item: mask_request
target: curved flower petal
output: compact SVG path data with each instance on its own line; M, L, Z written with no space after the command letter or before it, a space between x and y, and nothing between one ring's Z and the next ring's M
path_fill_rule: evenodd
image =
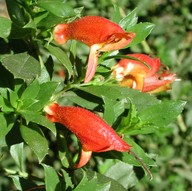
M175 79L176 74L172 73L169 72L167 67L160 63L160 59L158 58L152 58L147 55L143 54L129 54L128 56L135 58L140 60L127 59L123 59L116 65L112 68L113 70L112 74L115 79L119 82L121 86L127 86L131 88L139 90L143 92L155 93L163 91L170 89L170 85Z
M49 119L53 122L57 122L62 124L75 134L82 144L82 148L80 158L78 164L75 165L76 168L79 168L85 165L90 159L93 152L102 152L114 150L122 152L127 152L133 155L140 162L143 167L148 173L152 180L152 174L140 158L131 150L131 146L121 139L115 131L105 122L101 118L89 111L85 109L79 107L69 106L59 106L56 102L50 105L45 107L44 109L47 114L48 119Z
M126 32L118 25L105 18L97 16L86 16L67 24L61 24L57 25L54 29L53 34L55 41L59 44L63 44L67 42L69 40L77 40L89 46L90 48L90 52L88 62L88 69L84 82L86 83L90 81L93 77L95 73L98 60L99 52L102 52L116 50L123 48L129 44L131 42L135 35L134 33L128 33Z

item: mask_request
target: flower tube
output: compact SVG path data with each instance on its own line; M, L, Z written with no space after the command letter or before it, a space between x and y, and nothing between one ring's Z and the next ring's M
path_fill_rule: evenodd
M70 23L64 24L59 24L55 27L53 32L54 40L59 44L65 44L69 40L76 40L81 42L85 44L90 47L90 51L88 60L88 64L86 74L84 81L86 83L90 81L93 77L96 71L97 64L98 62L99 52L103 52L121 49L128 45L132 40L136 34L130 32L126 32L118 25L105 18L98 16L85 16L74 21Z
M122 152L127 152L133 154L137 160L141 163L144 168L149 174L152 179L152 175L146 166L136 154L131 150L131 146L124 141L115 131L112 127L111 127L103 120L99 117L93 113L85 109L79 107L69 106L59 106L56 102L50 105L45 107L45 111L47 115L47 117L50 121L60 123L66 127L77 136L82 145L81 155L78 164L74 167L79 168L85 165L90 159L93 152L102 152L114 150Z

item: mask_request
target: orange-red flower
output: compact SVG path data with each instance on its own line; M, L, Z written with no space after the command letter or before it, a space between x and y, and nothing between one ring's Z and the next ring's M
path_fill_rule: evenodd
M99 16L85 16L70 23L64 24L59 24L55 27L53 32L54 40L59 44L63 44L70 40L77 40L82 42L90 47L90 51L88 61L88 66L84 82L86 83L90 81L93 77L95 73L98 60L99 52L103 52L108 51L121 49L130 43L135 35L134 33L130 33L126 32L118 25L114 23L109 20Z
M79 107L69 106L60 106L56 103L46 106L44 110L47 114L47 118L53 122L57 122L62 124L75 134L80 141L82 145L82 149L80 158L79 162L76 166L77 169L85 165L90 159L92 152L102 152L114 150L122 152L128 152L134 155L139 162L140 162L150 175L152 179L152 175L145 165L131 149L131 146L124 141L119 136L112 127L111 127L99 117L93 113L85 109Z
M175 75L174 73L170 73L167 67L162 64L161 63L159 58L151 58L150 56L143 54L130 54L126 55L129 56L133 58L134 59L122 59L118 64L113 67L113 70L112 74L115 79L119 82L121 86L125 86L145 92L155 93L163 91L170 89L170 85L174 80L175 82ZM133 60L136 59L138 60Z

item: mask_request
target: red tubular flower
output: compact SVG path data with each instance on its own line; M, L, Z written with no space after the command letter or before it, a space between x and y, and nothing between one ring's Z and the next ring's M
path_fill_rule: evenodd
M82 42L90 47L90 51L88 61L88 67L86 72L86 76L84 82L86 83L90 81L93 77L95 73L98 60L99 52L103 52L108 51L121 49L130 43L135 35L134 33L127 33L118 25L105 18L97 16L86 16L67 24L58 24L55 28L53 32L54 40L59 44L63 44L70 40L77 40Z
M131 88L139 90L143 92L155 93L163 91L170 89L170 85L174 80L175 82L175 74L169 72L167 67L160 63L160 59L158 58L152 58L147 55L143 54L130 54L126 55L138 59L139 60L127 59L122 59L118 64L113 67L113 71L112 74L119 82L121 86L127 86Z
M80 158L79 163L74 167L79 168L85 165L89 160L93 152L102 152L114 150L122 152L128 152L134 155L137 159L147 171L152 179L152 175L145 165L137 155L131 150L131 146L121 139L112 127L111 127L99 117L91 112L85 109L79 107L69 106L60 106L56 103L54 103L49 106L46 106L44 110L47 114L47 118L53 122L57 122L64 125L71 131L75 134L80 141L82 145L82 149Z

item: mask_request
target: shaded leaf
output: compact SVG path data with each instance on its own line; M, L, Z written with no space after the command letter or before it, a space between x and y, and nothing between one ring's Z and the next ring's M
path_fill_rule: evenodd
M68 78L70 78L73 72L72 64L67 55L61 48L54 46L50 45L46 47L50 52L51 53L64 65L68 72Z
M20 112L23 117L24 117L27 122L33 122L43 126L47 128L56 136L56 131L55 124L50 121L44 116L36 112L25 110L24 110Z
M51 81L44 83L40 84L40 89L35 99L38 101L36 102L27 109L30 110L34 112L35 111L39 111L43 109L46 104L48 104L48 103L50 100L58 85L58 83L56 82Z
M29 127L22 125L21 124L20 131L22 136L24 140L34 152L36 155L40 163L42 161L47 154L48 152L48 144L46 138L45 138L43 133L39 127L35 125L32 125Z
M3 66L9 71L13 74L14 78L19 78L27 81L31 81L35 78L40 75L40 69L41 71L40 64L35 58L34 58L26 53L18 53L20 54L16 54L5 57L2 61Z
M6 140L6 136L9 132L13 126L14 125L15 117L12 115L4 115L1 111L0 114L0 147L3 147L7 145Z
M66 190L70 190L74 188L74 186L72 182L71 178L67 172L62 169L61 171L62 171L63 176L65 184Z

